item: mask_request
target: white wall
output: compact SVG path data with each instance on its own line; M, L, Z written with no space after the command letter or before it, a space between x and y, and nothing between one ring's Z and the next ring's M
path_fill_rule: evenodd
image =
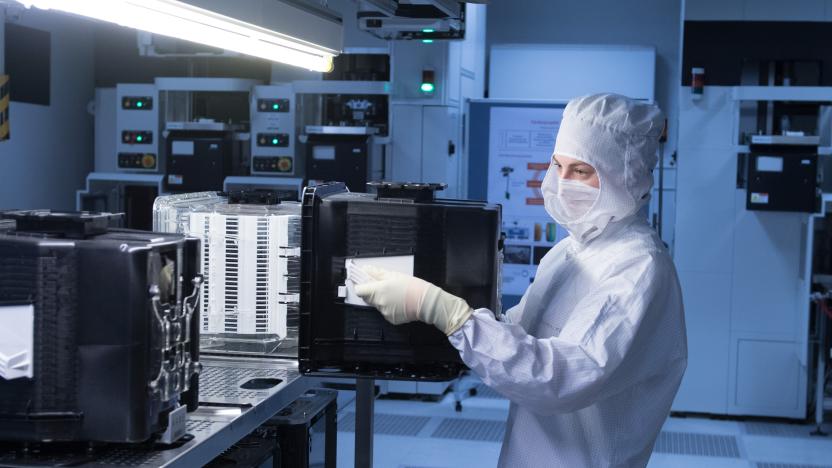
M670 128L668 142L665 146L665 167L669 165L670 158L677 146L681 58L680 53L682 0L644 0L637 2L625 2L614 0L586 0L578 2L542 0L497 1L489 3L487 38L489 45L519 43L623 45L655 46L657 52L656 73L656 101L668 116ZM672 246L673 242L673 202L675 187L666 185L665 224L663 238ZM676 177L672 168L666 174L666 181L672 184Z
M93 165L93 117L86 112L87 103L94 97L93 36L89 22L52 13L25 11L18 19L20 25L51 31L51 106L44 106L13 102L10 106L11 140L0 143L0 208L40 208L75 209L75 191L83 186L85 177ZM0 32L0 55L6 46L4 36ZM11 86L16 78L11 76Z
M540 0L529 0L521 2L492 2L489 6L487 40L489 45L516 43L633 45L654 46L657 52L656 85L657 101L673 122L678 121L678 86L680 82L680 22L681 0L645 0L638 2L637 8L633 3L613 0L586 0L579 2ZM667 147L675 148L675 131Z
M359 29L357 17L358 5L356 0L328 0L327 3L329 8L336 11L342 15L344 30L343 44L345 49L356 48L387 48L388 42Z

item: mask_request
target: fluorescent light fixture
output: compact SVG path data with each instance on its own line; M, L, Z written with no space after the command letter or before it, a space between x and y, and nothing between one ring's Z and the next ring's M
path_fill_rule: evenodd
M339 52L324 47L229 17L175 0L15 0L28 8L34 7L46 10L54 10L83 16L157 34L181 39L260 58L321 72L332 71L333 57Z

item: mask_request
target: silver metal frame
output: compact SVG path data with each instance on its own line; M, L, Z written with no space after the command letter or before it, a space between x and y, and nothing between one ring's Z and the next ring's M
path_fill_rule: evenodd
M180 446L164 450L157 447L150 448L146 446L101 448L88 454L90 461L72 466L93 468L146 467L187 468L205 465L231 446L266 422L283 408L305 393L310 388L310 380L301 376L294 361L269 359L209 357L202 356L201 360L205 370L220 374L227 374L227 378L212 379L201 383L200 393L227 392L242 392L239 398L226 398L224 403L214 403L217 399L209 397L211 405L204 405L192 413L187 414L186 429L194 438ZM246 371L261 375L279 376L282 382L271 388L263 390L240 390L239 385L251 378L245 375ZM0 465L5 461L0 453ZM31 466L45 466L36 463ZM201 402L209 402L200 397ZM15 464L19 465L20 461L16 459Z

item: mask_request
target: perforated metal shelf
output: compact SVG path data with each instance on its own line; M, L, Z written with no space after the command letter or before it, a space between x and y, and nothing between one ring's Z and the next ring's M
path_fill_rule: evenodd
M200 401L205 403L234 404L253 404L269 396L269 390L249 390L241 388L243 384L253 379L276 379L283 381L298 377L299 373L295 370L277 368L259 368L233 367L218 364L204 366L200 379Z
M30 455L26 459L13 450L0 451L0 465L21 467L68 466L91 468L149 467L184 468L204 465L263 424L270 418L305 392L309 387L309 382L298 373L296 362L260 359L204 357L201 361L204 367L200 382L200 407L195 413L189 413L186 425L187 433L194 438L178 447L165 449L143 445L131 446L102 446L88 452L83 444L70 453L65 450L60 453L40 456ZM252 378L265 379L279 379L280 383L270 388L254 390L239 388Z

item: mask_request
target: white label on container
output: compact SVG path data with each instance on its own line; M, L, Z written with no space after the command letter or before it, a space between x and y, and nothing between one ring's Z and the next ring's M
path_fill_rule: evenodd
M767 193L751 193L751 203L758 204L768 204L769 202L769 194Z
M176 156L193 156L195 151L194 148L194 141L173 141L171 153Z
M757 166L756 168L758 172L783 172L783 157L765 156L761 156L757 158Z
M10 380L20 378L33 378L33 365L35 360L34 351L34 306L30 304L18 305L0 306L0 379Z
M336 155L334 146L313 146L313 159L318 160L335 160Z

